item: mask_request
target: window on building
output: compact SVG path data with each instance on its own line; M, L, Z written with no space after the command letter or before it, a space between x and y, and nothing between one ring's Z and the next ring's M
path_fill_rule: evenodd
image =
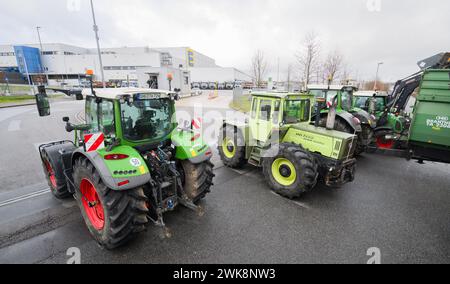
M0 56L15 56L15 53L13 52L0 52Z

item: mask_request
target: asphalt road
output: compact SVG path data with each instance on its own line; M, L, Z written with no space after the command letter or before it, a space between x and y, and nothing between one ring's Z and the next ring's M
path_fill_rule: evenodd
M205 216L199 217L192 211L182 208L166 215L166 222L173 232L173 239L161 239L159 228L152 226L127 246L111 252L101 249L89 236L78 209L73 201L57 201L48 193L35 145L43 142L72 138L63 130L62 116L70 116L73 122L83 108L83 102L67 101L52 104L52 116L48 118L37 118L37 112L31 107L0 110L0 133L2 149L0 160L0 263L67 263L67 249L74 247L81 249L81 263L364 263L368 262L367 250L374 247L380 250L382 263L450 263L450 165L430 163L422 165L400 159L366 154L359 159L356 180L340 189L330 189L320 185L313 192L293 201L282 198L272 193L267 186L260 171L250 166L240 171L231 170L222 166L216 155L214 159L216 176L212 192L203 202L206 212ZM178 110L193 114L202 104L211 117L205 124L217 123L213 118L225 113L230 97L226 95L216 100L208 100L206 96L179 101Z

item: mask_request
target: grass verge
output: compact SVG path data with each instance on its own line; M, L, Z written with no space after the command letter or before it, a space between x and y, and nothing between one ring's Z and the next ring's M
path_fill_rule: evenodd
M246 95L244 95L237 100L235 101L233 100L230 104L230 108L234 109L234 110L246 113L250 112L251 106L250 95L248 94Z

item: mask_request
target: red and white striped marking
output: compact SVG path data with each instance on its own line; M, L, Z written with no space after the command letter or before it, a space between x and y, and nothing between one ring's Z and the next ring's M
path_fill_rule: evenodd
M105 138L103 133L96 133L92 134L88 134L84 136L85 148L87 152L97 151L97 150L105 148L105 146L104 142Z
M201 118L194 118L192 121L192 129L195 130L201 130L203 121L202 120Z

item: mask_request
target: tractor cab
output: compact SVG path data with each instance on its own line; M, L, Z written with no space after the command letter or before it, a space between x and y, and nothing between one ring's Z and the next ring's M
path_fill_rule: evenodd
M271 135L273 129L285 128L287 126L302 123L309 123L311 119L311 105L315 98L311 95L304 93L295 94L291 93L253 93L252 105L249 124L252 137L260 143L266 143Z
M337 103L337 107L338 111L342 111L353 112L353 98L354 94L357 90L357 88L353 86L331 85L308 85L308 91L317 98L327 99L326 100L329 105L334 101Z
M378 120L386 109L388 101L388 95L386 92L372 91L359 91L354 93L353 102L353 107L356 108L362 109L366 111L375 116Z
M172 92L159 90L128 88L122 89L101 89L95 90L95 97L90 91L86 91L86 123L92 126L90 132L102 132L108 138L113 139L117 138L122 140L122 144L134 147L152 143L163 140L168 138L177 125L173 123L175 110L174 102L177 98L177 94Z

